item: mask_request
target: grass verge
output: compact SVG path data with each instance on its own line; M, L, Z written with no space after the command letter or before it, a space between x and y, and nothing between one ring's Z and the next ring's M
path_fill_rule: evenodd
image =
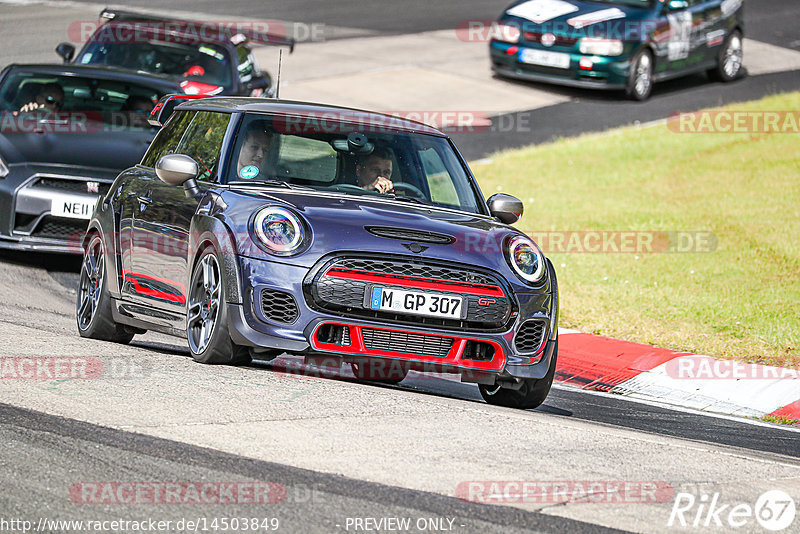
M517 227L530 235L545 236L542 246L557 268L561 299L561 326L668 348L750 362L799 367L800 312L800 137L797 133L678 134L665 125L642 128L632 127L501 153L472 166L486 195L502 190L523 199L527 208ZM579 242L594 232L639 232L634 239L653 238L653 251L587 253L598 241ZM727 107L725 111L800 111L800 91ZM658 252L666 236L674 246L677 240L707 239L687 252ZM569 247L570 239L576 239L577 246Z

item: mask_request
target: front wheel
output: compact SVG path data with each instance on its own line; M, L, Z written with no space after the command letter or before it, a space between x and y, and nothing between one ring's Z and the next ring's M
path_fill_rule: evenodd
M112 313L112 302L107 290L104 243L100 234L94 232L89 240L84 253L77 296L76 316L79 335L83 337L127 344L135 335L123 326L114 321Z
M650 97L653 86L653 57L651 52L644 48L637 53L631 63L631 67L626 92L629 97L640 102L646 100Z
M187 310L187 338L193 359L199 363L237 365L249 363L251 359L248 348L234 344L230 337L228 327L228 316L225 295L225 286L216 252L213 247L208 247L201 253L193 271L189 293L189 304Z
M482 396L488 404L520 409L531 409L540 406L546 398L551 388L555 373L558 347L557 340L554 352L547 374L542 379L524 379L520 389L503 388L499 383L489 387L479 383L479 389Z
M743 45L741 32L737 30L728 36L719 55L717 67L709 71L709 75L713 79L724 82L729 82L737 78L741 74L743 59Z

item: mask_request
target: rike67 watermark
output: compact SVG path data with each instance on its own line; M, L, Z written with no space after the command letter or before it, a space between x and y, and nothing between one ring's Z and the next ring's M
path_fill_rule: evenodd
M712 494L705 493L697 494L681 492L677 493L668 521L667 526L700 529L719 527L734 529L757 524L768 531L781 531L793 525L796 514L796 504L792 497L782 490L771 490L760 495L754 504L725 502L718 491Z

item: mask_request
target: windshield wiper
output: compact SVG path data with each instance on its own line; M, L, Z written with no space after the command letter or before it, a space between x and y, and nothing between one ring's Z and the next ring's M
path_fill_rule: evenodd
M286 188L296 190L314 190L312 187L302 186L281 180L243 180L241 181L234 181L228 182L228 185L262 185Z

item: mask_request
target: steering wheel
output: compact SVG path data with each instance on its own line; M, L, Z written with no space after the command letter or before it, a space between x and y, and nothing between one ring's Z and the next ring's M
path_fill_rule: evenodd
M427 200L427 198L423 192L418 188L410 183L400 182L394 182L393 185L393 190L397 191L398 190L404 192L405 196L412 196L418 198L422 200Z

